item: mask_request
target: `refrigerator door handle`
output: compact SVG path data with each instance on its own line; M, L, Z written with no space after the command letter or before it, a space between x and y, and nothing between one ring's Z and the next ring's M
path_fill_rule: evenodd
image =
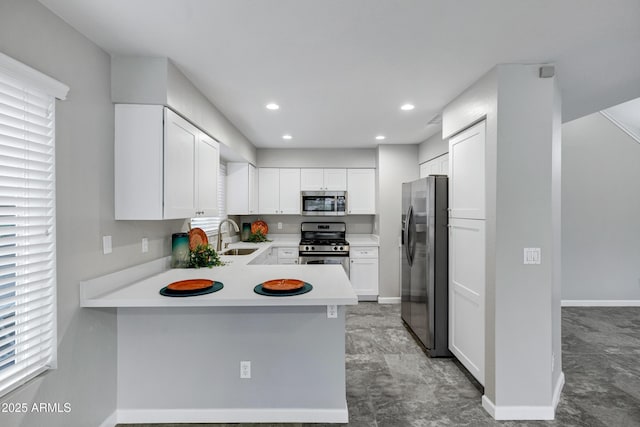
M410 239L410 234L411 222L413 218L413 207L414 206L410 205L407 212L405 223L404 231L405 233L404 246L409 266L413 265L413 255L411 249L412 243Z

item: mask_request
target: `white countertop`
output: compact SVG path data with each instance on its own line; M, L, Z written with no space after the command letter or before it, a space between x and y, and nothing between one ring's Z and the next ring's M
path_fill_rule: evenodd
M224 306L302 306L325 305L357 305L357 297L343 268L338 265L250 265L249 263L272 246L298 245L299 238L269 236L273 242L253 243L238 242L230 245L230 248L258 247L257 251L250 255L232 256L220 256L228 265L219 267L195 269L166 269L166 259L159 260L99 278L80 283L81 307L151 307ZM224 288L220 291L204 295L188 297L166 297L159 294L160 289L175 281L197 278L216 280L224 284ZM274 297L259 295L254 292L254 287L265 281L280 278L300 279L313 285L313 290L305 294L285 297Z

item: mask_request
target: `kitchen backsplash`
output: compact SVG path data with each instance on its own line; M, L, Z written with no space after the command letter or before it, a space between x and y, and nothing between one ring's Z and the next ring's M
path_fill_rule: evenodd
M300 234L300 224L303 222L346 222L347 234L374 234L374 215L355 215L339 217L291 215L263 215L255 216L243 216L239 217L241 223L250 223L259 219L263 220L268 224L269 230L269 234ZM278 223L282 223L282 228L278 229Z

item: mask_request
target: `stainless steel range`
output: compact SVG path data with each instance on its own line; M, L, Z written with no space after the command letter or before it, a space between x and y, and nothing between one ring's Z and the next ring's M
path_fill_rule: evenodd
M301 225L301 239L299 247L299 264L341 264L349 276L349 243L345 240L346 232L346 224L343 222L303 222Z

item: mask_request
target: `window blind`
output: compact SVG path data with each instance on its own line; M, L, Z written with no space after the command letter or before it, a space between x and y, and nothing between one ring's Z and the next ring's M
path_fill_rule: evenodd
M55 365L56 345L56 303L55 298L56 276L55 241L55 168L54 164L55 98L10 74L0 71L0 396L7 393L43 371Z
M219 166L218 187L218 191L217 195L218 201L218 216L214 217L200 217L191 219L191 227L194 228L198 227L204 230L206 234L210 237L217 234L218 232L220 222L227 217L226 210L226 165L221 163Z

